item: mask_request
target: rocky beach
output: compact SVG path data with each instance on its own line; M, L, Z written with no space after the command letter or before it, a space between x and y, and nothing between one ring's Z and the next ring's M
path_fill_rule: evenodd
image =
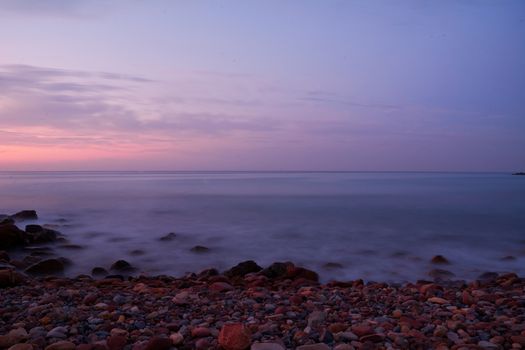
M357 280L320 283L318 273L289 262L277 262L263 268L253 261L245 261L223 272L213 268L180 277L140 275L137 269L125 260L118 260L110 267L95 267L90 273L72 278L63 276L63 271L75 262L53 255L53 245L68 245L75 250L74 242L70 242L59 232L45 226L30 224L23 230L19 228L23 222L37 218L36 212L29 210L0 218L0 253L0 349L18 350L119 349L145 350L180 349L270 350L291 349L311 350L320 349L519 349L525 346L525 280L514 273L485 273L472 281L455 280L446 269L434 269L429 274L429 279L399 284ZM445 256L436 256L431 259L433 264L440 266L449 264ZM27 254L23 259L12 259L10 254L20 255L21 250Z

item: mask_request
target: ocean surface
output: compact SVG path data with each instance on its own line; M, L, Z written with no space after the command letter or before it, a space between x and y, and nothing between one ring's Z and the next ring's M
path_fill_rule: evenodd
M323 281L332 279L345 280L360 278L377 281L411 281L430 278L427 273L434 268L445 268L461 279L472 279L486 271L512 271L525 276L525 177L501 173L387 173L335 172L331 173L301 172L0 172L0 214L12 214L23 209L37 209L40 224L53 224L72 243L83 248L72 250L54 246L56 253L74 261L66 273L71 276L90 272L94 266L109 267L116 259L126 259L147 275L168 274L178 276L212 267L225 270L243 260L252 259L264 267L275 261L291 261L319 272ZM452 263L445 266L431 265L430 259L440 253ZM190 249L197 245L208 247L209 252L195 253ZM171 242L158 240L170 232L177 234Z

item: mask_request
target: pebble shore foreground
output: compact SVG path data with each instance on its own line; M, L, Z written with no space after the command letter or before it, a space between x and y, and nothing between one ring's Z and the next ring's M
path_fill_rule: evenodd
M0 289L0 348L14 350L38 349L55 350L123 349L142 350L182 349L269 350L296 349L305 350L346 349L519 349L525 346L525 280L513 274L486 274L482 279L468 283L460 281L436 282L421 281L402 285L358 281L318 284L315 272L288 265L277 265L259 272L249 272L251 264L240 264L223 275L213 269L181 278L162 276L93 279L87 275L74 278L51 277L26 279L10 276L11 286Z

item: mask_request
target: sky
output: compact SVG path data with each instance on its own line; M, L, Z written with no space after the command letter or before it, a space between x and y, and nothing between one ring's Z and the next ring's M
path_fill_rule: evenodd
M525 171L525 0L464 1L242 0L209 1L133 0L0 0L0 170L337 170L364 171Z

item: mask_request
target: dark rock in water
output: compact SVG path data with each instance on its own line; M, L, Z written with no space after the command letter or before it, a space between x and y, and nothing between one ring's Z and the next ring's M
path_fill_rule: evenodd
M8 223L6 224L0 225L0 249L10 249L19 246L24 246L27 242L26 237L26 233L18 228L17 226L13 224Z
M3 261L9 262L10 260L10 258L6 251L0 251L0 260Z
M213 268L208 268L210 269L206 269L198 273L197 276L199 278L208 278L213 276L217 276L219 275L219 271L217 269Z
M324 269L332 270L333 269L339 269L343 268L343 265L339 263L331 262L327 262L329 263L325 263L323 266Z
M247 274L251 273L255 273L260 271L263 269L256 262L252 260L248 260L240 263L235 266L224 272L224 275L231 278L232 277L243 277Z
M314 271L301 267L294 266L290 266L289 268L288 266L287 276L288 278L297 279L304 279L317 282L319 281L319 277L317 273Z
M516 259L516 257L509 255L510 256L505 256L500 259L500 260L505 261L515 261Z
M61 248L71 250L80 250L85 249L85 247L80 245L74 244L63 244L58 247Z
M525 172L517 172L512 174L513 175L523 175L521 176L525 175Z
M204 246L197 245L190 249L192 252L201 253L208 252L210 249Z
M33 275L48 275L59 274L63 273L65 267L64 262L59 259L48 259L39 262L31 266L24 271L27 273Z
M119 260L117 261L111 265L110 270L122 272L130 272L134 270L133 266L128 262L124 260Z
M26 225L25 230L28 233L37 233L43 230L43 227L41 225L33 224L29 224L31 225Z
M13 287L22 284L26 280L25 276L11 269L3 269L5 270L0 270L0 288L11 287Z
M6 215L0 215L0 225L9 224L14 224L15 222L12 218Z
M145 251L138 249L135 250L129 251L130 255L137 256L144 255L145 253Z
M159 238L160 241L171 241L176 238L176 234L172 232L168 233L168 234L164 236Z
M39 219L35 210L24 210L12 215L11 214L11 218L16 221L35 220Z
M436 280L449 280L454 277L455 277L455 274L452 272L447 270L439 269L434 269L430 271L429 271L428 275Z
M269 278L274 278L285 277L287 274L288 268L289 266L293 266L293 264L289 262L284 263L282 262L275 262L266 268L261 271L261 274Z
M477 277L477 280L484 282L490 282L495 280L498 278L499 274L495 272L485 272L483 273Z
M37 225L27 225L26 228L27 236L31 242L36 243L46 243L56 241L60 234L58 231Z
M449 260L444 257L445 256L440 255L436 255L431 259L431 263L436 264L450 264Z
M91 272L92 275L95 276L99 277L108 275L109 274L107 270L102 267L94 267Z

